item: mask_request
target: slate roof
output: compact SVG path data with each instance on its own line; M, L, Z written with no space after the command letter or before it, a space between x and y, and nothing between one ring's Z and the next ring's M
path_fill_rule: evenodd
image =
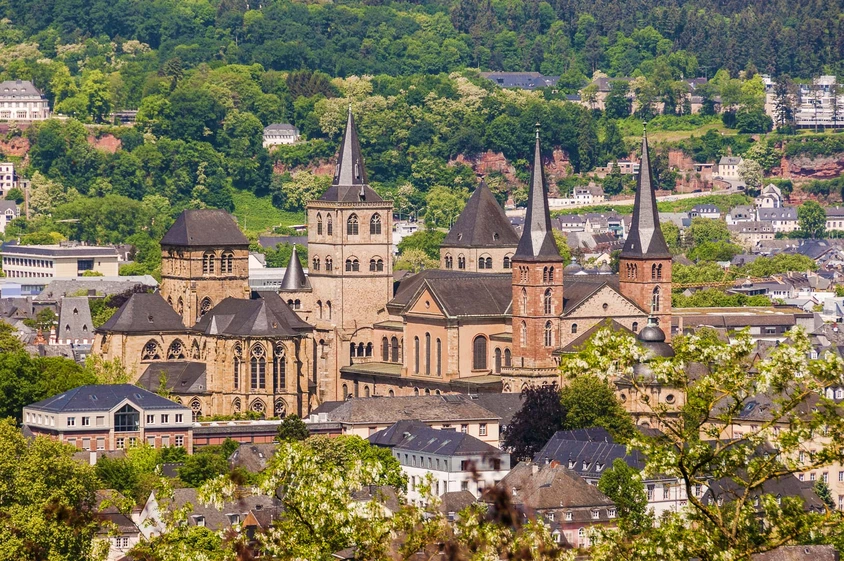
M560 353L576 353L588 341L589 341L596 332L602 329L607 328L614 332L618 332L633 335L632 331L611 318L605 318L584 332L564 347L560 349Z
M262 292L259 298L251 299L226 298L208 312L193 326L191 330L211 335L218 334L236 336L257 336L296 337L313 330L312 326L303 321L275 292Z
M664 239L660 226L653 180L647 139L647 135L643 135L641 165L637 180L637 185L632 222L621 254L621 258L670 258L671 254Z
M139 292L151 288L155 288L158 284L152 276L139 276L125 277L121 280L105 280L101 277L77 277L73 279L62 279L52 280L33 300L38 301L55 301L62 297L71 294L78 293L83 290L92 291L97 295L105 296L119 294L126 292Z
M547 465L539 467L534 474L535 465L521 462L502 479L500 484L504 489L515 490L513 497L514 504L520 504L533 509L557 509L591 507L610 507L614 506L611 500L598 490L596 486L591 485L574 472L560 465Z
M162 246L248 246L249 242L238 226L233 216L224 210L208 209L189 209L182 212L160 242Z
M502 455L501 450L490 445L467 433L454 430L444 430L434 429L427 426L417 426L407 430L408 434L398 443L394 446L394 450L404 450L444 456L493 455Z
M553 234L548 206L544 172L542 163L539 133L538 128L536 134L534 159L531 174L528 200L524 227L513 260L553 262L562 262Z
M157 361L149 364L135 384L151 391L156 391L160 388L161 373L166 375L166 386L169 391L177 395L200 395L209 393L207 384L206 371L206 366L205 362L187 361Z
M563 281L564 286L563 293L563 315L568 314L603 287L608 286L612 289L620 294L618 276L609 274L595 275L590 275L565 275Z
M428 427L428 425L417 420L399 420L386 429L378 431L370 436L368 440L373 445L391 448L402 442L407 434L414 430Z
M463 398L478 404L498 416L502 427L510 424L514 415L522 408L522 395L519 393L488 393L487 392L469 395L464 395Z
M57 328L58 332L57 335L58 339L92 339L94 330L89 304L88 298L84 296L82 297L66 297L62 298L59 318Z
M815 482L807 481L802 482L793 474L788 474L769 480L751 492L752 496L761 495L771 495L785 497L798 497L802 499L804 510L819 512L824 512L826 508L825 504L818 496L814 489ZM725 503L729 502L744 493L745 488L738 485L730 478L724 478L710 481L702 499L704 504L713 499L722 498Z
M186 409L182 405L131 384L101 384L81 386L27 406L29 408L56 413L110 410L126 399L145 409Z
M0 83L0 99L10 100L11 99L15 100L26 99L43 99L44 97L41 91L36 88L31 81L25 80L7 80Z
M241 445L228 457L229 468L241 467L252 473L258 473L264 470L278 447L278 443L265 443L251 444L247 443Z
M260 509L277 511L280 505L278 500L265 495L246 496L233 501L223 503L221 508L217 509L212 505L207 506L198 498L198 490L194 488L178 488L173 490L173 498L169 500L163 499L160 504L160 510L173 510L183 507L189 503L194 507L187 519L187 524L197 526L196 515L204 517L204 525L213 531L217 531L231 527L231 522L227 514L234 513L241 515L240 521L243 521L243 514Z
M613 462L617 459L622 459L631 467L641 471L645 466L645 458L636 450L629 454L625 445L615 443L610 436L609 441L573 440L568 439L564 431L558 431L534 457L534 462L540 465L549 461L555 461L584 477L598 479L606 471L612 467Z
M298 256L296 245L294 245L291 253L291 257L285 272L279 291L287 292L298 291L308 291L312 289L308 279L305 274Z
M699 204L701 205L696 205L691 209L690 213L707 213L705 214L714 213L720 213L720 209L716 205L712 204Z
M795 221L798 219L796 207L783 207L781 208L762 208L758 209L758 217L760 221L765 220L790 220Z
M440 496L441 502L439 508L440 512L445 514L454 513L458 513L476 502L474 495L469 490L460 490L462 491L447 492Z
M282 244L298 245L304 247L308 247L308 240L307 236L258 236L258 242L261 247L266 248L275 249L278 244Z
M506 215L485 182L481 181L447 235L441 243L441 247L495 247L518 246L519 238Z
M737 157L723 156L719 161L719 165L737 165L741 163L742 159L741 157Z
M277 123L275 124L270 124L264 128L264 134L277 131L291 131L298 135L299 131L294 125L286 123Z
M840 555L833 545L796 545L794 546L783 546L768 552L751 555L751 561L839 561Z
M368 185L366 172L351 107L349 109L346 127L339 151L332 184L318 200L322 201L345 202L376 202L384 200Z
M327 413L328 421L352 424L366 423L391 424L401 420L419 420L424 423L446 421L469 420L467 419L498 421L498 416L475 403L465 401L458 396L435 396L411 396L354 398L346 400L343 404ZM324 412L318 409L312 413Z
M110 332L137 333L185 331L181 317L163 298L160 293L137 293L132 295L112 316L107 322L96 330L100 332Z
M25 245L9 242L4 242L0 250L3 254L12 255L24 255L29 256L33 255L53 257L94 257L98 256L107 257L117 256L118 252L114 247L78 245Z
M497 316L509 314L512 297L512 275L508 273L477 273L455 270L429 269L407 278L401 281L393 299L388 303L388 307L398 313L414 302L424 287L428 287L449 316Z

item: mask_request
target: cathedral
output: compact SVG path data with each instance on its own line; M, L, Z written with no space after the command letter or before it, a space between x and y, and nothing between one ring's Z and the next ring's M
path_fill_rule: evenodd
M321 402L353 397L520 391L527 385L559 382L559 356L574 350L603 325L638 334L650 321L671 336L671 257L660 229L647 142L644 137L632 225L620 257L619 274L584 274L577 265L564 266L553 235L537 128L525 223L520 236L482 180L441 245L439 269L426 270L394 284L391 253L393 206L370 188L351 111L338 154L332 186L318 199L307 203L308 270L303 270L295 251L278 292L250 293L248 281L248 241L229 214L215 210L185 210L162 240L162 280L158 293L133 295L98 331L94 351L107 359L120 359L141 387L166 391L201 416L252 413L263 416L306 415Z

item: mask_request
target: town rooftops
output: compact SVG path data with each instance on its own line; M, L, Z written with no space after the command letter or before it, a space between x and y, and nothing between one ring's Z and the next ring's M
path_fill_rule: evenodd
M137 293L131 295L127 301L97 330L101 332L140 332L144 333L151 332L169 332L185 330L181 317L163 298L159 293Z
M551 461L555 461L585 477L599 478L604 472L612 467L613 462L617 459L623 459L629 466L639 470L645 469L645 458L635 450L629 454L625 445L615 443L611 437L602 439L599 434L595 440L585 440L582 434L580 440L571 439L570 431L558 431L534 457L534 462L540 465Z
M434 396L408 396L357 398L348 399L341 405L326 412L328 420L348 424L394 423L403 420L418 420L424 423L445 421L466 420L479 420L498 421L498 416L478 404L463 400L461 396L436 395ZM321 406L311 413L316 414L324 412Z
M150 275L137 275L139 276L111 277L77 277L69 279L59 279L51 280L41 292L33 300L38 301L57 301L64 296L77 293L83 290L93 291L97 296L115 295L130 292L143 292L158 285L157 281Z
M531 90L542 87L552 87L556 85L559 80L559 76L545 76L538 72L483 72L479 75L494 82L503 88L517 88Z
M160 389L163 374L166 389L176 395L200 395L209 393L206 380L206 364L202 362L181 360L182 361L158 361L150 363L139 379L136 384L151 391L156 391Z
M299 131L294 125L286 123L278 123L274 124L270 124L264 128L264 134L272 133L277 132L291 132L295 134L299 134Z
M844 207L840 207L836 206L837 207L828 207L825 209L827 218L844 218Z
M719 161L719 165L736 165L741 164L742 158L740 157L723 156Z
M27 406L30 409L54 413L97 411L111 410L126 399L144 409L187 409L182 405L131 384L100 384L81 386Z
M700 204L693 207L690 212L693 213L703 213L707 214L716 213L720 213L720 209L716 205L712 204Z
M513 502L534 509L555 509L601 507L614 507L612 501L592 485L572 471L561 465L551 464L542 466L521 462L502 479L500 484L504 489L513 490Z
M270 336L293 337L302 335L312 330L312 326L299 318L281 298L278 294L271 292L261 292L259 298L251 299L226 298L208 312L193 326L192 330L211 335L219 334L243 336Z
M112 256L116 257L118 253L116 248L111 247L76 245L63 245L59 244L47 245L20 245L16 243L4 243L0 248L0 252L4 255L32 255L59 258L57 257L101 257Z
M502 454L500 450L466 433L453 430L444 430L434 429L427 426L416 426L408 429L404 434L403 439L394 445L394 449L398 449L445 456L488 455Z
M502 208L484 181L482 180L471 196L449 232L442 242L441 247L500 247L511 246L515 248L519 242L519 238L509 221Z
M92 321L88 298L85 296L80 297L64 297L61 302L59 322L56 327L57 331L57 338L60 340L77 340L86 339L91 340L93 337L94 326Z
M499 316L509 313L512 296L512 275L508 273L475 273L457 270L429 269L407 278L400 283L394 297L387 306L399 313L415 301L425 288L429 289L446 314L453 317L462 316Z
M840 561L840 554L833 545L796 545L794 546L781 546L769 552L754 554L750 557L752 561Z
M781 208L762 208L758 209L758 217L760 221L788 220L795 221L798 219L796 207L783 207Z
M42 92L35 87L31 81L23 80L7 80L0 83L0 99L15 99L19 100L28 99L43 99Z
M241 232L233 216L224 210L204 209L190 209L182 212L161 240L161 246L247 246L249 242L245 235Z

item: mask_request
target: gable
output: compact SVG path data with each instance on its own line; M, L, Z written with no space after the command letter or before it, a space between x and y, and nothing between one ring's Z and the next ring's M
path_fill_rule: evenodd
M428 286L426 285L417 295L406 311L406 313L444 317L446 315Z
M647 314L611 286L605 285L593 294L587 297L572 310L564 315L565 319L573 318L595 318L633 316L647 316ZM607 305L606 310L603 305Z

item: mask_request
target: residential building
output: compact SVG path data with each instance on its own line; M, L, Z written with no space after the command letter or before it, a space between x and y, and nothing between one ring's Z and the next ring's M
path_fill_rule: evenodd
M587 186L575 187L572 192L568 197L556 198L548 198L549 208L554 209L579 206L587 206L603 202L605 198L602 187L592 183Z
M480 72L481 77L485 78L503 88L514 88L528 90L532 90L545 87L554 87L559 80L559 76L545 76L538 72Z
M770 223L772 228L775 233L781 232L786 233L798 230L799 228L797 209L794 207L760 207L757 212L759 221L765 223Z
M16 187L15 165L10 162L2 162L0 165L0 197L4 197L10 190Z
M814 330L814 315L793 307L775 306L777 307L709 308L683 308L673 310L672 331L676 334L691 332L701 327L708 327L714 329L729 338L733 332L747 327L753 339L763 339L775 341L784 341L787 337L787 332L797 325L810 332Z
M783 206L783 198L781 189L771 183L764 187L761 191L760 195L755 198L755 206L760 209L765 208L779 208Z
M0 233L5 233L6 226L14 219L20 217L20 209L15 201L3 200L0 203Z
M736 224L744 222L754 222L758 220L757 215L757 210L755 206L747 205L739 205L730 210L730 211L726 216L726 222L728 226L736 225Z
M34 434L47 436L83 450L121 450L136 444L145 443L157 448L172 446L184 447L190 453L192 449L192 423L191 410L183 405L131 384L81 386L24 407L23 412L23 425Z
M619 160L612 163L607 166L610 171L614 166L618 166L621 174L626 175L635 175L639 173L641 165L641 163L637 161L623 160Z
M434 429L420 422L399 422L368 437L371 444L389 447L393 456L398 460L402 471L408 478L407 499L413 504L425 504L426 486L430 486L426 493L437 497L445 493L461 491L467 491L480 498L484 491L501 481L508 472L510 465L510 455L464 431L464 427L448 429Z
M89 305L89 300L87 296L79 297L62 297L58 322L50 336L50 343L55 344L78 345L88 346L92 345L94 337L94 328Z
M739 222L728 227L732 235L741 246L747 249L751 249L761 242L767 240L773 240L775 236L773 226L770 222L754 221Z
M141 536L140 529L130 517L120 511L118 505L127 498L113 489L96 491L96 502L93 510L95 519L99 522L99 529L95 540L108 543L108 552L105 561L116 561L126 558L128 552L140 542Z
M38 245L19 245L15 243L5 243L0 248L0 255L2 255L2 266L7 278L72 278L81 276L87 271L114 277L118 276L119 260L118 251L112 247L88 246L80 244Z
M574 548L586 548L592 545L592 528L597 527L611 527L616 525L617 511L614 503L594 486L590 484L575 472L556 462L544 465L522 462L517 465L502 479L500 486L511 493L514 506L525 515L540 517L551 527L551 532L556 542Z
M721 211L717 206L710 204L701 204L693 207L689 212L689 217L692 219L697 218L720 219L721 215Z
M18 80L8 80L0 83L0 120L11 121L29 121L44 120L50 118L50 110L47 98L30 81Z
M718 162L717 176L726 180L740 180L739 168L743 160L741 157L723 156Z
M263 148L269 148L281 145L287 145L294 144L299 141L300 135L299 129L290 124L271 124L263 129Z
M834 207L826 207L826 230L829 231L837 230L839 231L844 230L844 207Z
M404 238L411 235L419 230L419 222L407 220L405 221L394 221L393 226L393 240L392 249L393 255L398 255L398 245Z
M585 220L581 215L571 214L565 214L561 215L558 215L552 218L552 226L557 230L568 233L569 232L583 232L585 229Z

